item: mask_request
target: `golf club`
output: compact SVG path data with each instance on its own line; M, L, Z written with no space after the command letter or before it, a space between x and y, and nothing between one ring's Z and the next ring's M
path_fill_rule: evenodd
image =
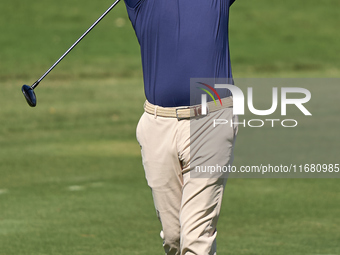
M90 27L62 56L43 74L32 86L27 85L23 85L22 88L22 92L27 102L31 107L35 107L37 103L36 95L35 94L34 90L39 84L52 70L56 65L58 65L61 60L79 43L96 25L114 8L120 0L116 0Z

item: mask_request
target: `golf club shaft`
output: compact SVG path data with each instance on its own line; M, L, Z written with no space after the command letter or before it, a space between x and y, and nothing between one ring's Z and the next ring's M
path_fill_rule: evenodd
M49 72L51 72L54 67L58 65L61 60L80 42L101 20L117 5L120 0L116 0L102 15L98 18L84 34L67 50L51 67L30 87L33 89L38 86L39 83L47 76Z

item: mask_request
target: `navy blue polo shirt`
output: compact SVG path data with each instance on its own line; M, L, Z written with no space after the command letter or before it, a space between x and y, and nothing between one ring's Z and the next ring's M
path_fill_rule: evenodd
M228 31L229 9L234 0L125 0L128 14L140 45L142 61L145 94L148 101L153 104L165 107L184 106L190 105L190 78L232 78L228 40Z

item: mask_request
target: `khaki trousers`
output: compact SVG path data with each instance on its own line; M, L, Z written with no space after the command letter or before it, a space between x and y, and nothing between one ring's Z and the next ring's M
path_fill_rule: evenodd
M147 182L152 191L155 208L159 219L162 225L161 237L163 238L163 247L167 255L208 255L216 254L216 227L227 178L216 178L212 176L202 176L205 178L197 178L197 175L191 175L197 164L228 165L233 162L233 150L238 126L224 125L213 127L213 119L235 120L232 114L232 108L226 108L212 113L202 118L189 120L177 120L177 118L168 118L150 114L145 112L140 119L136 131L137 139L141 147L142 158Z

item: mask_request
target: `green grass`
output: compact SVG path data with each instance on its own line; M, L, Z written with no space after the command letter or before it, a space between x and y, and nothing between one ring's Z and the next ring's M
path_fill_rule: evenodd
M28 2L13 0L0 2L0 73L1 89L0 112L0 255L50 255L163 254L162 242L159 236L160 226L154 210L151 193L146 183L140 157L140 149L135 138L135 128L141 114L144 100L138 44L121 2L37 88L38 106L33 109L28 107L20 91L22 84L32 84L75 41L112 2L103 0L99 5L94 1L34 1ZM338 179L229 179L227 186L218 227L218 254L277 255L296 254L340 254L340 191ZM235 77L340 77L338 18L339 2L335 0L315 1L248 1L238 0L232 8L230 25L231 53ZM339 110L337 81L326 83L322 79L305 86L312 92L312 100L306 105L314 116L302 117L300 113L289 108L290 117L299 119L299 126L292 131L277 127L258 129L240 128L235 154L235 165L271 164L339 163ZM254 89L254 93L260 93L264 97L253 103L260 107L268 107L268 91L265 86Z
M339 35L336 31L339 20L338 15L338 10L340 6L340 2L335 0L330 0L322 1L312 0L307 2L291 0L276 2L262 0L260 1L240 1L236 2L231 11L230 30L230 44L232 60L234 72L237 76L248 77L261 77L265 76L284 77L331 77L339 77L339 60L337 52L340 50L339 42Z

